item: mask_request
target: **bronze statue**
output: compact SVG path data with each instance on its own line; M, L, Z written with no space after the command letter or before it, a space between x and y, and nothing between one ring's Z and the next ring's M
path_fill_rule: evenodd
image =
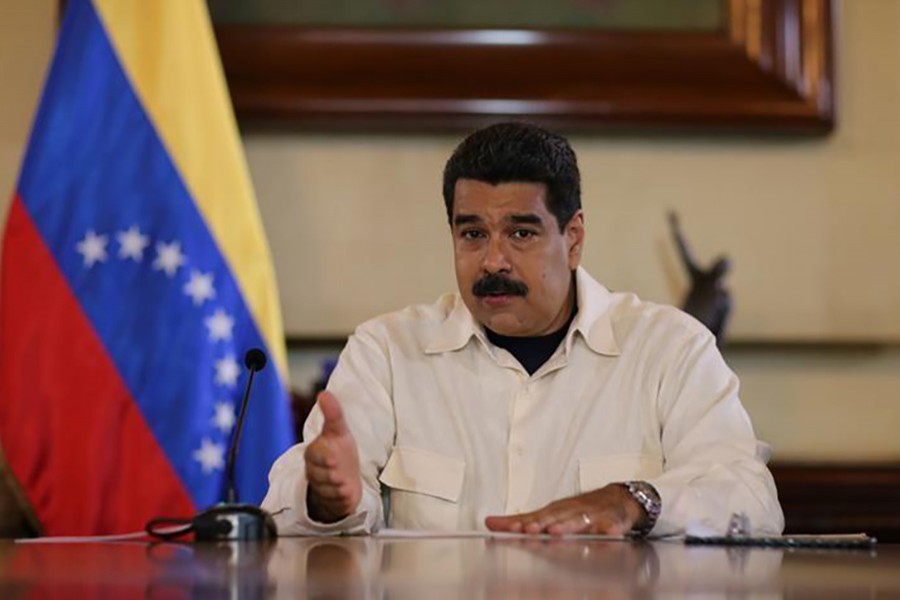
M730 260L724 255L718 257L708 270L701 269L693 258L682 233L676 213L670 210L669 220L680 256L690 276L690 288L683 302L682 309L696 318L708 328L716 336L717 344L721 346L732 305L731 294L724 284L724 278L730 267Z

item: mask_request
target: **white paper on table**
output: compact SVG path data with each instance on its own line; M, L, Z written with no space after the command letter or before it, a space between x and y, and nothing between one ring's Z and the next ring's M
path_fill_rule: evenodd
M450 538L517 539L566 540L615 541L625 541L631 539L627 536L588 534L574 534L564 535L534 534L484 531L424 530L411 530L386 528L373 533L374 537L388 539L427 539Z

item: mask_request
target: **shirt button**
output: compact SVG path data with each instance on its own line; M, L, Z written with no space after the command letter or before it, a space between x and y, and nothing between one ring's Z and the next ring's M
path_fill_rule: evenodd
M522 446L518 445L515 445L513 449L515 454L518 456L522 456L524 454L524 450Z

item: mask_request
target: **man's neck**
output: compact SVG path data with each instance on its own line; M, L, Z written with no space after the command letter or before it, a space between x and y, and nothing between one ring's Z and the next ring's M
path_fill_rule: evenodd
M577 306L572 306L567 320L562 327L548 334L536 336L507 336L499 334L485 327L486 336L491 343L510 352L526 370L530 376L534 374L555 352L564 339L577 313Z

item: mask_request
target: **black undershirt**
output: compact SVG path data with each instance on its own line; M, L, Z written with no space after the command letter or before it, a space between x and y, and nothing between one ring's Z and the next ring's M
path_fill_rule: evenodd
M491 343L510 352L526 370L531 376L551 357L565 337L571 324L577 313L577 306L565 325L555 332L541 336L523 337L507 336L496 333L485 327L485 333Z

